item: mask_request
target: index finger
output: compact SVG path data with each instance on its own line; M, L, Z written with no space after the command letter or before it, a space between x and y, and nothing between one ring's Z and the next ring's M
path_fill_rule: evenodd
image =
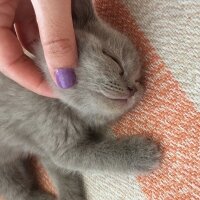
M75 73L74 75L73 69L76 65L77 59L76 46L75 37L72 20L71 11L71 0L61 0L57 1L53 0L32 0L33 7L34 7L39 28L40 35L44 51L45 56L49 69L51 75L54 81L62 88L68 88L73 86L76 82L75 77Z

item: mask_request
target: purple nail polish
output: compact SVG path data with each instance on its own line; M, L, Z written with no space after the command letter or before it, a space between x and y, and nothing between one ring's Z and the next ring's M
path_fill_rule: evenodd
M76 76L73 68L58 68L60 69L56 69L55 73L57 84L60 88L66 89L72 87L76 82Z

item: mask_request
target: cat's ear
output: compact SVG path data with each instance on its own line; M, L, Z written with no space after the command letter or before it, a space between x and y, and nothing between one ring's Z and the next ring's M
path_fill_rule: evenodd
M92 21L93 21L97 20L97 16L96 16L94 7L92 3L92 0L73 0L72 3L72 12L73 20L75 24L76 25L80 26L84 26Z

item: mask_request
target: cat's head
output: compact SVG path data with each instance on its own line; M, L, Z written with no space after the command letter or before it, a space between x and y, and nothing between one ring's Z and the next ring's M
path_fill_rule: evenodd
M89 14L85 20L81 15L81 24L78 16L75 16L77 23L76 25L75 23L79 58L78 61L78 66L75 71L78 83L69 89L60 89L56 87L56 91L60 99L78 111L80 115L87 119L102 122L113 120L129 110L140 99L142 92L142 88L139 82L141 74L141 66L136 49L132 43L128 38L104 24L101 20L97 18L93 11L89 7L90 16Z

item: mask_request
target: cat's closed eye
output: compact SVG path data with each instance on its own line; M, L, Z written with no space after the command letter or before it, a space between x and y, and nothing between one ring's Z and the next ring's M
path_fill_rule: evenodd
M106 56L113 60L119 67L120 68L120 72L119 75L122 76L124 75L124 70L120 61L111 53L107 50L106 49L102 49L102 53Z

